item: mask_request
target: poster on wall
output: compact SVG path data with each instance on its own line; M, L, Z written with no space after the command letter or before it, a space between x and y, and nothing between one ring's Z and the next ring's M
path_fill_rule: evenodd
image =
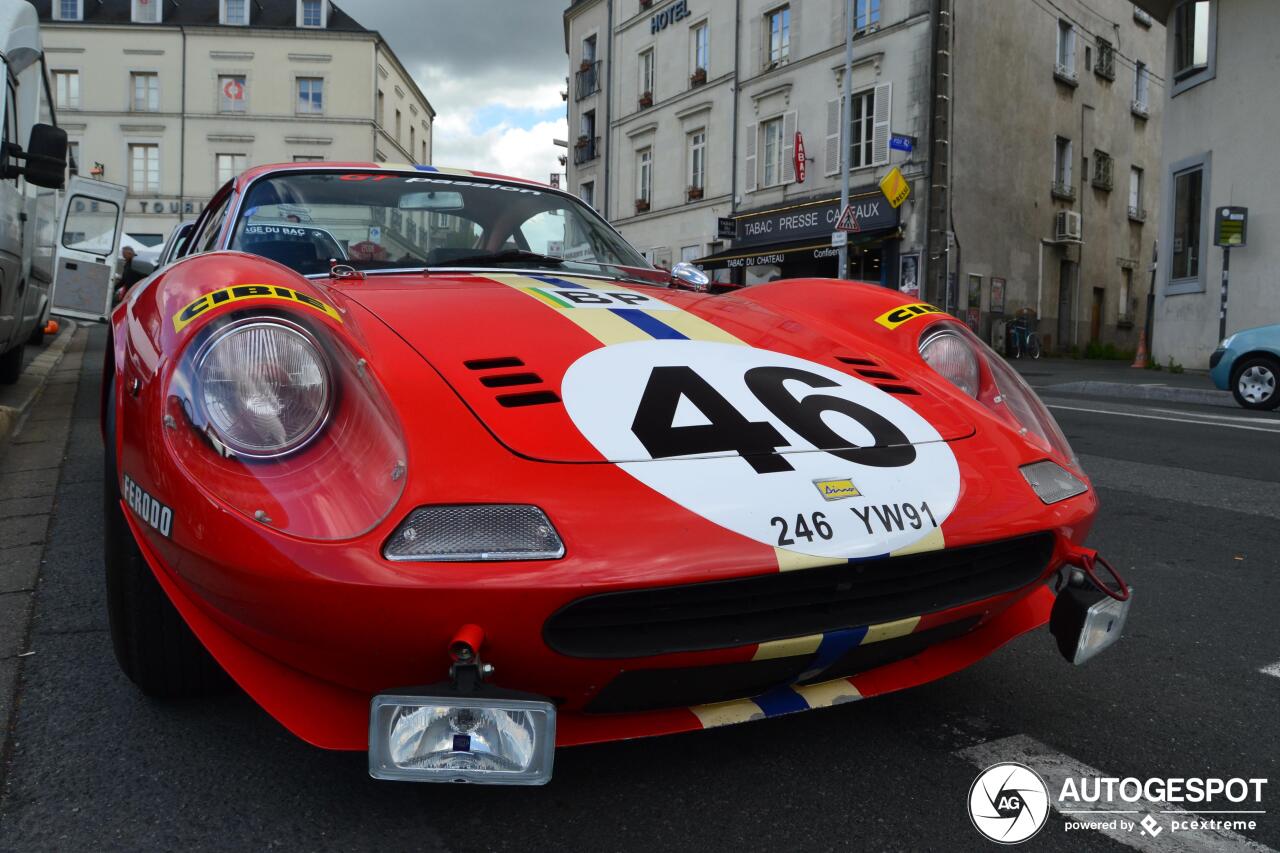
M902 254L899 259L899 290L910 298L915 299L919 297L919 263L920 257L919 253Z
M992 277L990 287L990 313L994 315L1003 315L1005 311L1005 288L1006 282L1005 278L999 277Z
M971 307L967 308L966 317L966 322L970 329L976 333L979 331L980 311L978 307Z

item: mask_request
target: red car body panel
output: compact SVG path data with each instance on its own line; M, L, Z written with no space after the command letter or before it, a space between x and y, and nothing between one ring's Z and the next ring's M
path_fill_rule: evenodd
M458 627L473 622L485 630L484 660L495 666L494 684L554 698L558 705L557 742L566 745L681 731L762 715L731 702L712 710L680 707L630 713L591 714L584 708L619 672L752 661L759 644L634 658L586 658L560 654L542 636L548 617L585 595L779 573L778 550L689 511L605 459L558 406L506 408L463 362L516 355L557 395L567 368L602 342L495 273L466 271L375 275L353 280L308 279L265 259L232 251L180 259L141 286L113 315L111 363L116 389L138 389L116 395L118 469L174 511L172 533L165 537L124 509L145 558L186 622L228 673L270 714L308 743L331 749L366 749L369 700L378 693L447 678L447 645ZM917 392L897 398L936 427L953 451L960 474L960 497L940 529L947 549L1047 531L1054 535L1054 553L1037 581L1009 593L924 615L915 631L975 616L976 628L907 658L852 676L810 706L911 687L964 668L1016 636L1046 623L1053 596L1045 583L1061 566L1069 544L1083 544L1098 506L1093 491L1046 507L1031 491L1018 466L1053 457L930 370L917 353L922 330L956 321L930 312L891 330L872 321L903 304L902 295L875 286L816 280L773 283L718 297L624 283L752 346L807 359L864 381L910 385ZM405 439L408 472L395 504L366 533L328 541L297 536L256 520L220 497L235 485L220 465L192 466L207 449L187 424L165 425L176 370L201 329L233 312L270 310L341 341L373 371ZM381 548L411 510L427 504L528 503L543 508L564 541L565 558L524 562L406 563L383 559ZM270 296L210 305L177 329L183 309L216 290L248 284L285 288L334 309L332 314L299 299ZM870 378L840 357L871 360L893 380ZM262 167L239 178L233 190L278 167ZM275 520L290 512L284 501L263 508Z

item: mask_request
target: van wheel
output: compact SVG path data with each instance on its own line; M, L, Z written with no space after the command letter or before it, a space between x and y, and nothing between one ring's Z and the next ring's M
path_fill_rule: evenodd
M119 482L115 456L115 387L113 381L108 388L104 477L104 554L107 606L112 644L120 668L145 694L158 698L179 698L203 696L225 691L230 685L230 680L188 627L156 579L136 543L121 508Z
M28 339L27 344L35 346L39 346L43 345L45 334L45 328L44 324L38 321L36 325L33 329Z
M20 344L0 356L0 384L13 384L17 382L21 374L24 354L24 347Z

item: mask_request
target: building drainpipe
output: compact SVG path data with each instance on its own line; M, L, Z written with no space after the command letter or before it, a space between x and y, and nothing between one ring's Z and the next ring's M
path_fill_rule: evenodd
M613 67L615 60L613 54L614 42L614 0L607 0L607 40L608 48L604 100L605 116L603 126L603 136L606 148L603 159L603 193L602 206L604 218L611 221L610 213L611 191L611 161L614 155L612 143L612 87Z
M735 31L732 91L733 95L731 115L732 129L731 186L730 214L735 214L737 210L738 165L739 113L740 85L739 66L741 60L740 51L741 43L741 0L735 0ZM717 240L720 239L717 229Z
M178 218L179 222L183 221L185 214L185 150L186 134L185 130L186 120L187 66L187 35L185 27L180 25L181 43L181 60L182 66L180 76L181 86L180 107L181 111L180 120L180 163L179 186L179 211Z

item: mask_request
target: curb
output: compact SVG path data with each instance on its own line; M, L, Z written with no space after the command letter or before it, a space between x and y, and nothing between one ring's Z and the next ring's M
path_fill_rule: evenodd
M48 379L58 367L66 350L79 327L74 320L62 318L62 326L56 338L37 356L28 365L16 384L0 391L0 399L5 401L0 407L0 445L6 440L38 397Z
M1036 390L1040 393L1063 393L1113 397L1236 407L1231 392L1215 390L1144 385L1090 380L1039 386Z

